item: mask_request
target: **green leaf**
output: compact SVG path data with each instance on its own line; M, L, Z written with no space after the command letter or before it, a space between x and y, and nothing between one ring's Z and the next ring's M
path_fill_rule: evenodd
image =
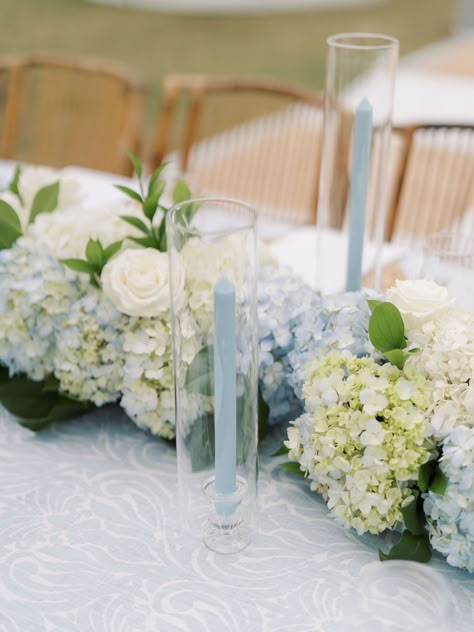
M120 249L122 245L123 241L124 240L120 240L112 243L104 249L104 262L107 263Z
M305 475L304 471L301 470L299 463L295 462L286 462L281 464L280 463L280 467L284 469L293 474L295 474L299 476L304 477Z
M386 554L379 550L379 557L381 561L392 560L398 559L416 561L424 563L429 561L432 555L432 551L427 532L420 534L413 534L405 529L399 542L391 548L391 550Z
M397 307L389 302L384 302L374 308L369 323L369 336L374 347L383 353L396 349L403 349L406 345L404 333L404 325L402 317Z
M157 210L159 198L161 194L159 190L157 190L149 196L146 199L143 204L143 211L146 217L151 221L152 221Z
M135 237L129 237L130 240L146 248L152 248L159 249L158 244L153 236L141 238Z
M129 224L133 226L144 233L148 236L150 234L150 230L142 220L134 216L122 215L121 218L123 220Z
M402 370L404 367L405 362L408 356L403 350L399 349L394 349L389 351L384 352L384 354L389 361L398 368Z
M39 189L34 197L30 213L29 223L33 223L36 218L39 214L52 212L57 208L59 197L59 189L60 183L58 181Z
M0 383L0 401L10 413L20 418L31 419L39 418L47 416L51 410L57 398L57 393L44 391L44 382L37 382L30 380L25 375L18 375Z
M158 181L161 174L166 167L169 163L167 162L161 165L161 166L157 168L150 178L148 188L148 196L152 194L158 187L159 186Z
M411 534L420 535L425 532L426 519L423 508L423 500L420 495L417 495L409 504L401 507L401 512L403 516L405 527Z
M368 299L370 300L367 300L368 305L371 312L372 313L378 305L380 305L383 301L372 299Z
M71 259L60 259L61 262L72 270L76 272L84 273L92 275L96 274L95 268L91 264L86 261L79 259L69 258Z
M141 178L143 171L143 167L142 163L138 157L132 152L128 150L128 155L133 165L135 172L139 178Z
M166 220L164 217L156 231L156 239L159 246L159 250L162 252L167 252L167 243L166 224Z
M15 210L8 204L2 200L0 200L0 249L9 249L13 244L22 234L21 224L18 216Z
M116 189L120 190L122 192L129 197L137 201L141 204L143 203L143 199L141 195L139 193L128 187L120 185L114 185Z
M212 344L200 350L193 359L188 368L185 380L187 391L209 396L213 395L213 381L214 359L214 348Z
M52 373L45 378L43 388L43 392L58 392L60 383L58 379L57 379Z
M65 421L82 415L95 409L96 408L92 403L75 401L63 395L56 395L56 401L46 416L41 418L18 419L19 423L24 427L35 432L40 431L51 425L52 423L60 421Z
M281 446L278 448L279 449L270 455L273 457L275 457L285 455L289 453L289 448L282 442Z
M418 476L418 485L419 489L423 492L427 492L430 487L433 477L437 467L437 463L434 459L423 464L419 467Z
M448 481L445 475L438 463L431 483L430 490L442 496L445 493Z
M102 245L99 240L89 239L86 248L86 254L87 260L94 270L99 272L103 266L104 262L104 251Z
M258 437L259 441L263 440L266 436L268 432L268 421L270 409L263 397L260 388L258 388Z
M8 190L17 196L21 202L21 197L20 195L18 186L21 173L21 169L20 165L17 165L15 169L14 175L12 180L8 186Z
M189 188L187 184L183 180L179 180L176 184L174 188L172 197L174 206L175 205L188 200L191 199L191 193Z

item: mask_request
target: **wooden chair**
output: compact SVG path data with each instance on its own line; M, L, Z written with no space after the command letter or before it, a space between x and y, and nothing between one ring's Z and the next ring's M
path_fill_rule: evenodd
M415 243L428 234L448 229L455 229L474 233L474 213L466 215L466 210L474 211L474 126L432 125L419 125L394 130L403 143L398 153L398 167L394 169L396 173L393 184L395 193L387 223L387 236L390 240L408 244Z
M254 204L262 214L271 214L272 218L297 223L310 223L315 221L317 204L322 133L322 96L304 88L259 78L221 78L187 75L172 75L164 80L161 110L155 137L153 150L149 161L152 169L167 160L173 161L180 172L186 175L195 191L201 194L225 195L242 199Z
M0 57L0 77L8 77L4 91L3 126L1 117L0 157L14 160L51 165L59 167L71 164L127 175L131 172L126 150L136 151L138 147L143 106L143 87L137 79L121 68L102 61L91 59L65 59L46 56L31 55Z

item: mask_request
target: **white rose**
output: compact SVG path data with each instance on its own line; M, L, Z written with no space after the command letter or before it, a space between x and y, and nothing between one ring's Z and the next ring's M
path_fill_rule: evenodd
M401 281L397 280L395 286L391 287L387 292L387 300L395 305L399 310L401 314L407 331L420 328L424 323L429 322L437 321L440 317L453 302L449 297L447 289L439 285L432 281L420 280L413 280Z
M24 206L28 209L30 209L35 196L39 190L58 181L60 182L59 189L58 208L65 208L74 205L80 201L81 194L79 181L73 178L61 176L63 171L47 167L42 167L22 166L18 184L18 189Z
M151 248L144 249L129 249L121 252L114 258L107 263L102 272L101 278L103 291L119 311L130 316L156 316L168 310L170 306L169 271L167 255ZM184 277L179 280L184 286Z

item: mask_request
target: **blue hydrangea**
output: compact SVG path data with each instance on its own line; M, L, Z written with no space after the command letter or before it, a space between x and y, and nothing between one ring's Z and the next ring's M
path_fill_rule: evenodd
M305 368L308 361L331 349L348 350L357 355L364 355L373 351L368 336L369 308L367 298L380 298L375 292L367 290L356 293L348 293L335 296L322 296L314 291L288 268L277 268L270 266L262 269L260 274L258 298L260 386L263 397L270 407L270 424L294 419L303 412L302 389L305 378Z

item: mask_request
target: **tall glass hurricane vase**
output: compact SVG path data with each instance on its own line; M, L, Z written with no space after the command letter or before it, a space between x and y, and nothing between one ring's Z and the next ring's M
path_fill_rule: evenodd
M255 212L244 203L223 199L202 199L189 201L173 207L168 217L167 232L170 265L176 416L177 458L181 516L179 521L188 534L200 537L213 550L227 554L240 550L248 544L255 516L256 499L257 429L257 392L256 249Z
M389 194L389 164L394 84L399 45L396 39L384 35L360 33L332 35L328 40L325 91L324 132L318 207L318 223L321 237L333 230L341 231L345 238L344 261L345 278L338 281L349 290L359 289L363 269L378 267L384 233ZM324 291L324 271L319 266L318 281Z

